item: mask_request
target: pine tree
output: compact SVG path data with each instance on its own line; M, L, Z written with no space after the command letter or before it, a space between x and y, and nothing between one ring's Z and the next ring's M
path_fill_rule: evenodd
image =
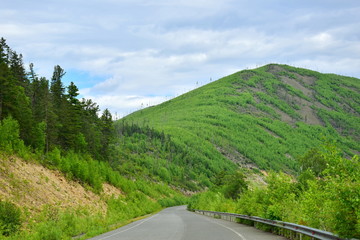
M68 89L66 97L66 102L65 106L63 110L63 123L62 134L65 145L65 148L70 149L82 149L85 141L83 136L80 132L81 128L81 106L80 102L76 97L79 95L77 86L72 82L67 88ZM86 146L86 141L85 144Z
M65 74L65 71L58 64L54 68L53 76L52 76L50 88L51 100L53 107L54 117L52 126L48 126L49 133L51 133L51 137L49 135L50 145L60 145L61 147L65 147L65 143L64 138L62 134L62 131L66 117L64 114L66 106L65 89L62 82L62 78Z
M107 158L107 157L109 146L113 137L114 133L114 127L111 113L110 112L108 109L105 109L101 117L102 127L102 142L101 140L102 146L102 153L105 158Z
M62 82L62 77L66 74L64 70L58 65L54 67L53 77L52 75L50 90L52 95L53 102L56 109L57 108L60 112L64 103L65 97L65 89Z
M56 127L57 117L54 112L53 107L52 101L49 89L49 81L45 78L41 76L40 80L34 70L34 66L31 62L30 66L30 70L28 76L30 83L30 97L32 110L35 123L34 134L34 139L41 139L39 140L34 140L34 145L39 149L44 149L41 145L43 136L45 136L45 148L47 153L54 145L57 139L54 133ZM45 133L42 132L44 129Z
M80 101L77 98L77 97L79 94L78 92L79 90L76 85L75 85L72 81L68 87L68 94L67 96L69 100L71 105L76 106L74 105L79 105Z
M94 102L90 99L82 99L81 103L82 107L82 111L81 118L82 127L81 131L84 136L87 143L87 148L89 153L96 159L101 159L101 151L102 147L101 142L101 136L102 134L100 126L101 126L101 121L98 116L98 112L100 111L99 105Z
M19 85L23 87L28 96L29 96L29 84L30 82L27 76L24 66L22 58L22 54L19 54L19 55L14 51L11 52L10 61L10 68L14 77L19 83Z
M9 46L7 44L5 39L3 38L1 38L0 41L0 63L4 63L6 66L8 63L8 58Z
M8 91L9 79L8 80L9 75L9 71L7 63L7 49L8 47L4 38L1 38L0 43L0 120L2 120L6 114L6 111L4 114L4 109L6 102L7 95Z
M11 115L19 122L20 128L20 134L22 138L27 144L31 144L31 134L33 126L33 121L32 114L28 97L26 96L24 87L19 84L20 82L17 78L20 76L16 74L18 73L20 74L20 69L24 69L22 62L17 60L16 64L21 64L12 69L9 60L10 59L16 60L10 56L17 56L16 53L11 50L6 43L5 39L2 38L0 41L0 119L4 118ZM26 78L25 72L21 77Z

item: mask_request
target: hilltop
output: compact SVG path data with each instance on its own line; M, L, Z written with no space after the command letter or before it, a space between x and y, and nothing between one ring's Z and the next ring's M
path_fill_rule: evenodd
M147 165L151 168L155 161L161 161L169 167L170 176L177 176L177 172L171 170L177 168L182 170L183 178L203 186L209 181L215 181L215 176L224 171L232 171L239 166L245 168L259 170L280 170L290 173L295 173L299 171L298 157L325 141L334 141L350 157L360 152L359 140L360 132L360 80L356 78L321 73L310 70L275 64L271 64L256 69L240 71L156 106L140 110L127 116L116 123L118 127L126 125L132 126L136 125L149 128L168 136L174 146L177 158L170 158L165 148L163 156L151 155L152 159L148 160ZM137 161L135 165L141 167L145 166L145 162Z

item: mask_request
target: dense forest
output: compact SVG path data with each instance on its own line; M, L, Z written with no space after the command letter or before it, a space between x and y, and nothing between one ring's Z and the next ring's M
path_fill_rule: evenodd
M99 116L100 107L90 99L77 100L77 96L79 95L77 87L72 81L69 86L64 86L62 79L66 73L59 65L55 66L53 75L50 81L43 77L39 77L34 70L34 65L30 64L28 73L25 69L22 59L22 55L18 54L9 47L3 37L0 44L0 120L12 118L19 123L20 132L20 136L26 145L31 147L35 151L44 152L48 152L56 148L67 150L72 150L77 152L90 153L95 159L102 160L106 160L109 146L113 133L113 126L111 113L107 109Z

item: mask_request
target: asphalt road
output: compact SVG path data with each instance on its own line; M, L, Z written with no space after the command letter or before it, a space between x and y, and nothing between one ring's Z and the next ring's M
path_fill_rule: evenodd
M212 218L190 212L187 211L185 206L166 208L157 214L145 219L137 221L113 231L101 235L90 239L93 240L220 240L224 239L229 240L285 240L285 238L261 231L249 226Z

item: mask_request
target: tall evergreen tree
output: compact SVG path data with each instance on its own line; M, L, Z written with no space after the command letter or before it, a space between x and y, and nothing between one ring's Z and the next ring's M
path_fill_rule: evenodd
M33 143L37 146L35 147L42 150L44 149L43 142L43 137L45 137L45 149L47 152L56 141L56 137L54 134L56 127L56 123L57 117L54 112L53 107L52 101L49 89L49 82L46 78L42 77L39 79L34 70L34 66L31 62L30 66L30 70L28 76L30 83L30 95L31 105L35 123L34 132L34 139L39 139ZM45 130L45 133L41 132Z
M57 64L54 68L53 77L52 75L50 90L51 92L54 105L58 110L61 110L61 108L64 102L65 93L65 89L62 82L62 77L66 74L64 70L58 65Z
M66 95L67 101L64 109L63 110L63 122L62 135L64 139L64 143L66 148L71 149L82 149L84 144L87 145L83 138L84 138L82 134L80 134L81 126L81 106L80 102L76 97L79 95L77 86L72 82L67 88L68 90Z
M50 145L59 145L65 148L65 143L62 134L62 130L66 116L64 114L66 106L65 89L62 82L62 78L65 74L65 71L59 65L55 65L53 75L51 81L50 90L54 113L54 119L53 117L54 122L52 126L48 126L48 130L50 130L51 134L50 141Z
M100 111L99 105L94 102L90 99L82 99L81 103L82 107L82 112L81 119L82 127L81 131L86 139L88 152L96 159L101 159L101 149L102 147L101 142L101 138L102 134L100 126L101 126L101 122L98 116L98 112Z
M113 137L114 133L114 127L111 113L110 112L108 109L105 109L101 117L101 121L102 125L101 129L102 133L102 153L105 159L107 158L107 157L109 146Z
M68 92L67 96L69 100L71 105L79 105L80 103L80 102L77 98L77 97L79 94L78 92L79 90L76 85L72 82L71 82L69 86L66 88L68 88Z
M8 62L8 56L9 46L7 44L5 39L3 38L1 38L0 41L0 63L5 63L7 66Z
M22 138L27 144L31 144L31 135L33 124L32 118L32 114L28 97L26 96L24 87L20 85L19 77L26 78L26 73L19 73L25 70L16 53L11 50L6 43L5 39L2 38L0 41L0 120L10 115L14 117L19 123L20 127L20 134ZM13 64L8 59L12 59L11 56L16 56L16 62L13 57L13 59L16 63L12 69Z
M6 102L6 98L8 97L9 77L7 61L7 49L8 47L4 38L1 38L0 41L0 119L1 121L4 117L4 109Z
M19 54L19 55L14 51L11 52L10 61L10 68L15 78L24 89L28 96L29 96L29 84L30 82L27 76L24 66L22 58L22 54Z

